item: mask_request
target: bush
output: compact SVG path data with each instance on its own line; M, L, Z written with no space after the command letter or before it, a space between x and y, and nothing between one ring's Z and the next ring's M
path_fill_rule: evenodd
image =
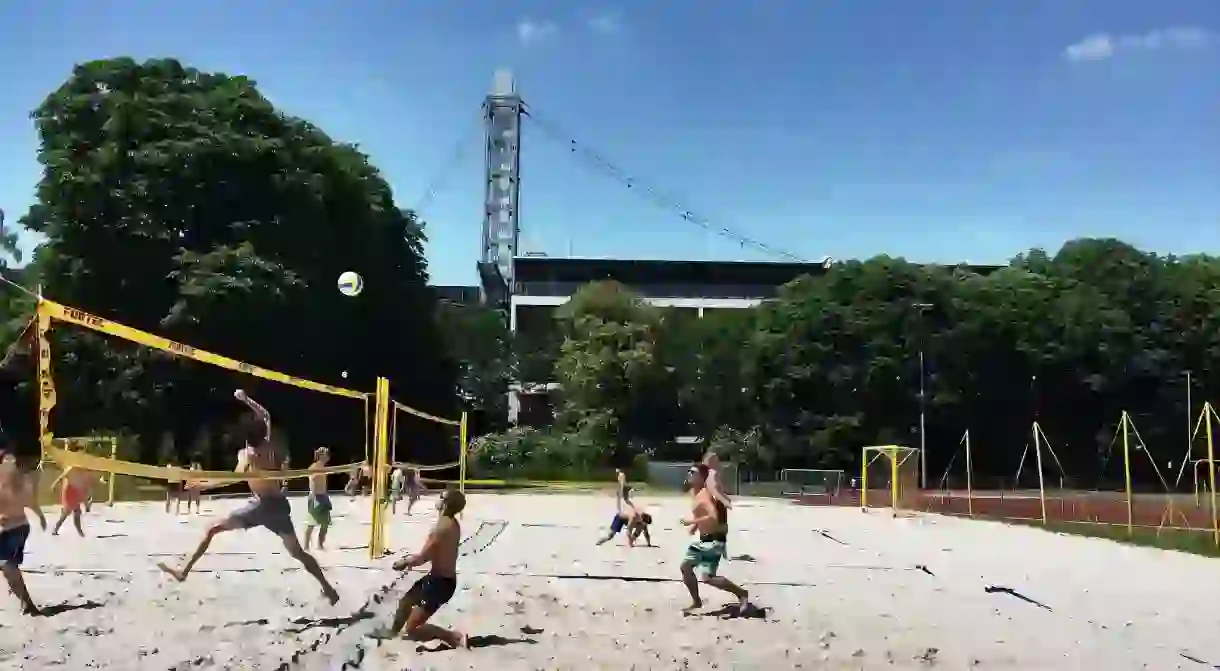
M510 479L552 480L612 481L616 478L615 468L609 461L610 451L603 440L599 440L599 427L581 427L576 430L565 432L554 429L515 428L502 433L485 435L471 442L470 451L473 477L484 477ZM648 458L643 454L638 454L626 469L631 480L642 481L646 479Z

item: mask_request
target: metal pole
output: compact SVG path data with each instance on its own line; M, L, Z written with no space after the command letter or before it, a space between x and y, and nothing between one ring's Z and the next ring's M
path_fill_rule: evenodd
M924 353L921 345L919 353L920 379L920 408L919 423L920 445L919 451L921 466L921 489L926 490L928 473L927 469L926 446L926 401L925 376Z

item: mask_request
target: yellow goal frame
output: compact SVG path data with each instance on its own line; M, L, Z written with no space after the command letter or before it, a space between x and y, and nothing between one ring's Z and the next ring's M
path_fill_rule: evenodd
M912 458L916 459L917 466L920 454L918 449L899 445L884 445L882 446L867 446L862 449L861 482L861 509L867 511L868 504L869 481L868 477L869 467L876 459L883 457L887 459L890 469L889 487L890 491L890 507L896 512L901 509L902 494L904 489L900 476L902 465Z

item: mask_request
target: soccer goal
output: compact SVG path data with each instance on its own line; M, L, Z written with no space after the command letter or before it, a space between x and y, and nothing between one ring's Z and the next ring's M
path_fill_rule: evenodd
M915 508L919 497L919 451L915 448L893 445L880 446L863 447L863 456L861 478L861 506L864 511L871 505L879 507L890 507L896 515L902 510Z
M783 469L780 475L783 486L783 495L808 495L834 497L840 493L845 479L845 472L840 470L798 469Z

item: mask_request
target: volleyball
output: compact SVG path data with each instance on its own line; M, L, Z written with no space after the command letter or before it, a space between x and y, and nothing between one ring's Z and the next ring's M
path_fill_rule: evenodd
M363 288L363 281L359 273L348 271L341 274L338 280L338 287L340 292L347 296L356 296L360 294Z

